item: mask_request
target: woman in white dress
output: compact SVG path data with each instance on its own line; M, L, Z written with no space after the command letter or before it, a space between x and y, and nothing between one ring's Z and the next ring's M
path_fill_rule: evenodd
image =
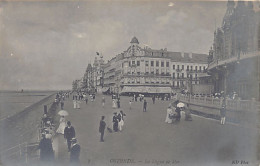
M76 108L79 109L80 109L80 103L81 103L79 99L76 103Z
M60 121L59 127L58 128L56 132L57 133L64 134L64 130L66 126L66 120L64 116L61 116Z
M77 107L77 101L75 100L73 100L73 108L76 109Z
M167 109L167 112L165 122L167 123L171 123L174 121L169 117L173 115L173 112L171 104L170 103Z
M113 105L112 106L113 108L117 108L116 101L114 98L112 103Z

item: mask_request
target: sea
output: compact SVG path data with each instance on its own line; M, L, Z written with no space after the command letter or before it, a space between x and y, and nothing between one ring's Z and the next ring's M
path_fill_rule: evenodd
M55 91L11 91L0 91L0 120L5 118L10 117L24 110L34 104L51 95L55 93Z

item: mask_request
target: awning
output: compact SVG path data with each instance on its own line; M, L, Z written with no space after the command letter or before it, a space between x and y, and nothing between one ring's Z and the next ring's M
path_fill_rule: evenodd
M109 87L103 87L102 90L102 92L107 92L109 89Z
M131 93L171 93L172 91L173 90L169 87L159 87L143 86L134 87L128 86L124 86L121 92L122 93L128 93L126 92Z

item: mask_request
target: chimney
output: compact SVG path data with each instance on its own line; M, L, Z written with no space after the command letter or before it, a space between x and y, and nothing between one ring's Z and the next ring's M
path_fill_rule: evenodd
M193 59L192 58L192 52L189 53L189 58Z

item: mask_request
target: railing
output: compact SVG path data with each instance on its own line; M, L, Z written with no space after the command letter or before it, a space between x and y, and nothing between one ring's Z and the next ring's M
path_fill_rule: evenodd
M210 97L200 97L192 96L190 97L186 95L178 94L177 97L178 100L188 103L196 105L198 105L206 107L210 107L218 109L221 108L222 104L222 99ZM259 104L259 103L253 100L240 100L226 99L226 107L228 110L237 111L246 111L255 110Z

